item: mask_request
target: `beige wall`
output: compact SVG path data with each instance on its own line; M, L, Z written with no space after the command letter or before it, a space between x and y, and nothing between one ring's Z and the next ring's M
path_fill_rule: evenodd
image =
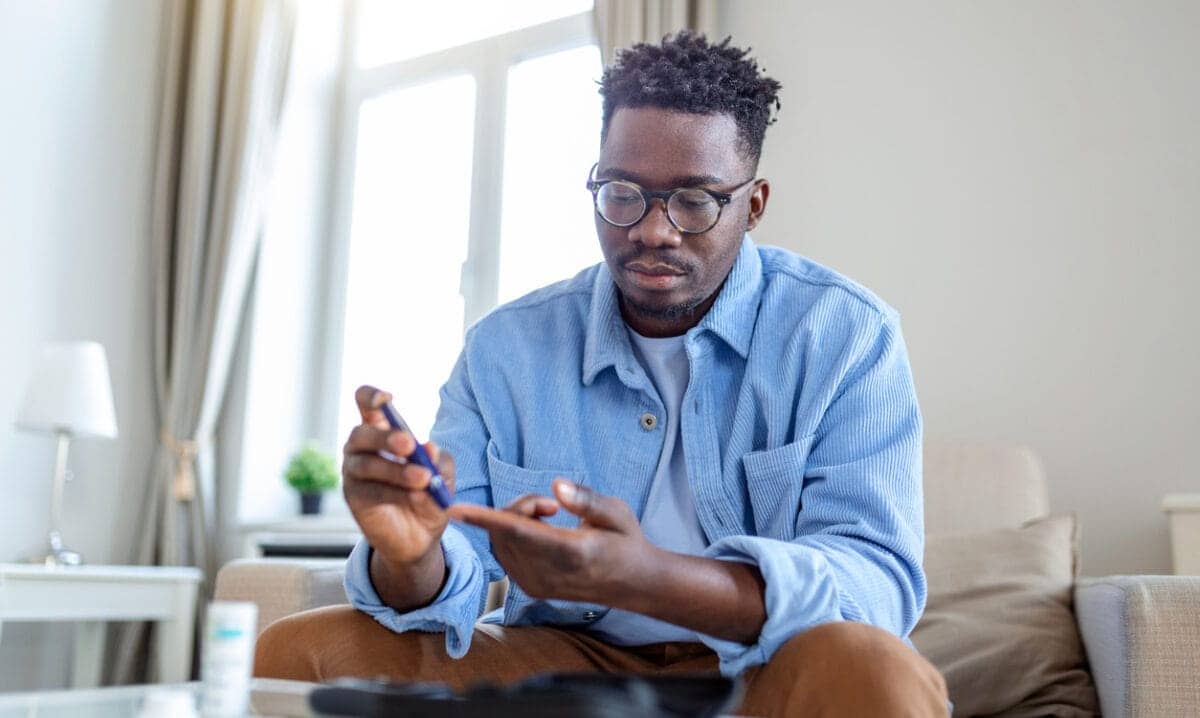
M782 2L750 1L724 3L725 28L784 84L780 122L770 129L761 174L774 181L768 216L756 235L759 241L788 247L839 269L879 292L902 312L928 433L1026 442L1040 452L1050 473L1053 509L1078 512L1083 528L1083 569L1088 573L1168 571L1170 553L1160 497L1174 491L1200 491L1200 463L1191 455L1200 435L1200 281L1200 15L1200 3L1186 1L988 2L955 0Z

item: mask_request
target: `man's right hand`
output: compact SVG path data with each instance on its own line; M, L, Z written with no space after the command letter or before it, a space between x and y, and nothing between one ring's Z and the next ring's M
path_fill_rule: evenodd
M440 539L449 518L426 490L431 477L429 471L415 464L401 464L383 457L380 452L385 451L400 457L410 455L415 447L415 438L409 433L391 429L380 408L393 397L389 394L368 385L356 389L355 398L362 420L352 431L344 447L343 472L343 490L346 501L369 544L390 569L406 573L431 562L441 564ZM455 472L453 458L430 441L425 446L453 494Z

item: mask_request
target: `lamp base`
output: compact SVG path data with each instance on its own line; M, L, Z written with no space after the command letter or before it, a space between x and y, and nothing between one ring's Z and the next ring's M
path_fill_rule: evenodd
M56 531L51 531L48 536L48 553L32 556L27 560L31 563L40 564L50 567L59 566L75 566L83 564L83 558L80 554L64 546L60 534Z

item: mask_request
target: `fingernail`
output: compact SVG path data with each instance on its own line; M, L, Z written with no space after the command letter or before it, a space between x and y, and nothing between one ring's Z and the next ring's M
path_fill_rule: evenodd
M395 432L388 436L388 443L396 452L404 452L404 435L400 432Z
M574 502L577 491L574 483L564 479L560 479L556 481L556 491L562 501Z

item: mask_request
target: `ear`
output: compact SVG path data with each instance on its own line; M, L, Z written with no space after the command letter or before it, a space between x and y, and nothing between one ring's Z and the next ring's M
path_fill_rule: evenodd
M746 232L755 228L761 219L765 211L770 191L770 186L768 181L764 179L758 181L750 193L749 197L746 226Z

